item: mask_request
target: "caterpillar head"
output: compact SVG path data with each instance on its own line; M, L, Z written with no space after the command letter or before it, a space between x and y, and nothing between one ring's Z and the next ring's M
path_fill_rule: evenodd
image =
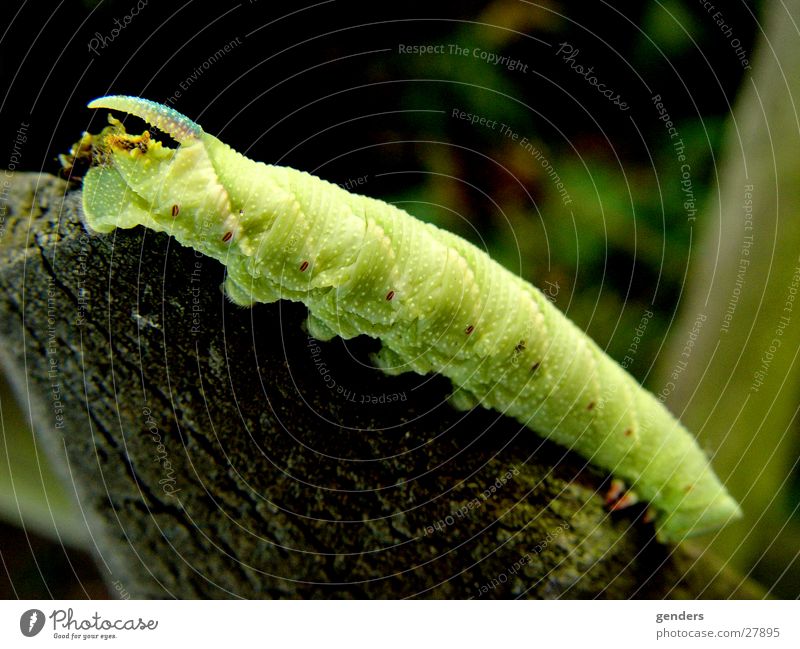
M217 171L219 155L236 154L214 137L205 133L200 126L169 107L136 97L110 96L93 100L89 108L108 108L133 114L172 137L179 144L175 148L165 145L147 130L138 135L128 134L121 122L109 115L109 126L96 136L91 136L93 165L84 179L83 192L84 213L89 227L100 232L108 232L117 227L128 228L140 225L175 236L180 241L217 258L226 253L232 242L239 240L238 210L233 206L229 192Z

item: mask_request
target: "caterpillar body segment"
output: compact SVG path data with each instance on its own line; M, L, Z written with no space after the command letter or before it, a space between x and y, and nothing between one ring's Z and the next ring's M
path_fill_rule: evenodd
M370 335L383 343L375 362L384 372L440 372L454 383L456 404L465 407L476 404L508 414L541 435L571 449L621 479L652 507L659 540L674 541L712 530L740 516L739 508L720 482L692 435L648 392L559 311L540 291L493 261L485 252L452 234L418 220L391 204L350 192L304 172L249 160L174 110L136 97L108 97L95 100L89 106L124 110L171 134L180 144L172 150L148 136L130 136L115 119L94 141L97 163L85 176L83 198L87 224L101 232L141 225L173 235L180 243L221 261L227 268L226 293L239 305L287 299L302 302L309 308L309 332L318 337Z

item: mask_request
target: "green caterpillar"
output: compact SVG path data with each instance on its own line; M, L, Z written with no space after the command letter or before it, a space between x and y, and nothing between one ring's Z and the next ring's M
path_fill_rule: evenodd
M227 267L226 294L241 305L285 299L303 302L309 308L308 329L316 339L370 335L383 343L375 362L385 372L442 373L455 384L454 401L463 408L477 404L508 414L545 437L570 448L622 480L651 504L659 540L675 541L719 527L741 515L739 507L719 481L691 434L650 394L561 313L537 289L494 262L488 255L459 237L418 220L390 204L347 191L302 171L255 162L246 158L173 109L136 97L110 96L94 100L88 107L118 110L138 116L178 141L177 148L167 148L147 133L131 137L117 120L92 139L93 163L83 182L83 205L88 225L99 233L141 225L173 235L179 242L220 261Z

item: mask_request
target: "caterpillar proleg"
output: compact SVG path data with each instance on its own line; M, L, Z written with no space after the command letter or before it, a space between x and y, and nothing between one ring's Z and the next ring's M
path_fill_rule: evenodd
M464 407L476 404L508 414L537 433L571 449L622 480L653 508L658 539L672 542L717 528L741 515L738 506L720 482L694 438L662 405L557 309L539 290L493 261L486 253L455 235L423 222L383 201L355 194L302 171L251 161L173 109L136 97L110 96L91 101L90 108L106 108L136 115L173 137L179 145L171 149L147 133L130 136L116 119L93 140L95 163L83 180L83 206L88 225L100 233L140 225L172 235L181 243L222 262L227 267L226 294L236 303L246 305L283 299L303 302L309 309L308 329L317 338L372 336L383 343L375 362L385 373L437 372L452 380L457 401Z

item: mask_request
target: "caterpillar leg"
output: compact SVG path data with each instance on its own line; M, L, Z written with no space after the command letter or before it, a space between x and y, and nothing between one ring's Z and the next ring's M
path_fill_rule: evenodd
M252 282L246 280L244 285L238 281L230 274L228 274L223 285L224 292L229 299L237 305L249 307L258 302L267 303L277 302L281 297L279 291L270 289L264 281L258 285L258 291L253 290Z
M619 511L636 504L639 502L639 498L637 494L633 491L629 490L609 508L612 511Z
M235 304L242 306L250 306L256 301L251 292L244 289L228 274L223 285L223 290L226 296Z
M610 484L609 488L605 495L605 502L608 506L614 503L621 497L625 490L625 483L621 480L617 479L613 479Z
M635 504L639 501L638 495L632 490L626 490L626 484L621 480L617 479L613 479L605 496L605 502L610 511L619 511Z
M448 398L448 403L457 410L466 412L471 410L478 406L479 402L475 395L468 391L462 388L456 388L454 385L454 390Z
M397 375L405 373L412 370L407 363L395 352L384 344L379 351L371 355L371 359L377 368L386 374L391 375Z
M328 341L339 335L313 314L309 314L305 322L305 328L309 335L320 341Z

